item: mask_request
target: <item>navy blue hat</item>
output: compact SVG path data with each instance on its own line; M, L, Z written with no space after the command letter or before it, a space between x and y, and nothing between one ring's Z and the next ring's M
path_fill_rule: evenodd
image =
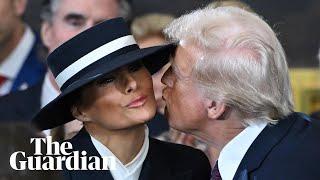
M151 74L155 73L164 65L168 62L168 57L171 51L175 49L175 44L170 44L140 49L135 40L131 34L129 29L123 18L117 18L105 21L79 34L60 46L48 56L47 61L49 67L55 77L57 83L61 90L61 94L51 102L41 109L35 116L32 121L39 129L43 130L53 128L68 122L74 119L71 112L72 100L70 99L76 90L91 82L116 69L134 62L140 60L142 61Z

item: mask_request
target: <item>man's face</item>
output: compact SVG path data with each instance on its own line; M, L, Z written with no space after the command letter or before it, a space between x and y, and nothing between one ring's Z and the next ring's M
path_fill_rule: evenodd
M21 16L23 12L22 11L23 1L9 0L1 0L0 3L0 17L2 17L0 21L0 49L6 45L8 43L10 43L15 32L15 31L20 28L16 28L21 24L20 16Z
M44 22L42 32L43 39L44 43L51 52L60 45L74 36L98 23L111 18L117 17L119 14L119 7L118 0L60 0L58 7L55 12L53 12L52 22Z
M171 60L171 65L162 78L162 82L166 85L165 89L163 91L163 97L166 103L165 114L169 121L170 126L176 129L187 132L191 132L197 130L201 128L205 119L206 112L203 100L204 100L199 91L196 87L196 83L192 80L191 76L192 68L195 62L196 57L193 54L194 48L190 46L179 46L176 51L175 56Z

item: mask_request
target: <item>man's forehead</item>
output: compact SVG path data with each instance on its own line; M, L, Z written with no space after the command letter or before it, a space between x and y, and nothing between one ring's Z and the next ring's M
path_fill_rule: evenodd
M56 10L56 14L58 14L62 16L65 16L69 14L73 14L80 15L86 17L92 16L96 16L96 18L106 19L118 16L119 14L119 4L118 0L67 0L59 0L59 4L57 4Z
M170 60L172 64L172 66L178 68L180 72L184 74L184 75L188 75L191 73L193 64L194 64L196 59L194 53L196 52L193 46L187 45L179 45L176 50L171 56Z

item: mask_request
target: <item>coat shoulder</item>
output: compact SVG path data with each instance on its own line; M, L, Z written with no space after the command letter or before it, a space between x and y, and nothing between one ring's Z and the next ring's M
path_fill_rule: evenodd
M1 116L0 121L27 121L31 120L32 116L40 110L41 86L42 82L38 84L25 90L19 91L14 92L1 97L0 98L0 112Z

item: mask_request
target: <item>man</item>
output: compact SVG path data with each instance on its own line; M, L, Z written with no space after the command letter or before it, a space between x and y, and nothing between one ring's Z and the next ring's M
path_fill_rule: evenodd
M212 179L267 179L320 179L318 164L320 160L319 146L320 130L320 121L312 121L305 115L293 112L292 96L285 54L282 47L271 28L255 14L237 8L227 7L198 10L179 18L169 25L165 32L174 42L178 40L179 44L171 61L172 65L161 78L166 87L163 91L163 97L167 103L165 112L171 127L195 135L209 144L220 152L217 163L212 172Z
M44 2L41 14L42 21L41 34L44 45L47 47L49 52L51 52L57 47L69 39L88 28L104 20L116 17L120 15L122 11L122 1L114 0L51 0ZM49 70L45 76L44 80L36 85L27 90L16 93L10 94L1 98L0 99L0 111L1 115L0 120L13 121L28 121L43 107L53 99L60 93L53 76ZM78 125L74 126L72 125L66 129L72 134L74 134L79 130ZM77 127L74 129L70 128L72 127ZM80 122L76 121L74 122L78 123Z
M27 0L2 0L0 3L0 15L2 18L0 22L0 97L11 92L25 89L39 82L44 76L46 69L44 63L40 59L39 55L40 44L38 39L32 31L30 27L23 22L22 17L25 11Z

